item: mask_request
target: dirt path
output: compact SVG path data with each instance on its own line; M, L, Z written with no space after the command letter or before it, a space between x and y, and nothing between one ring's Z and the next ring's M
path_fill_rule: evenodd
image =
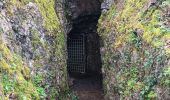
M78 100L104 100L103 97L102 83L101 78L100 76L93 76L91 77L87 77L75 78L74 81L74 85L72 86L72 90L75 95L80 99Z

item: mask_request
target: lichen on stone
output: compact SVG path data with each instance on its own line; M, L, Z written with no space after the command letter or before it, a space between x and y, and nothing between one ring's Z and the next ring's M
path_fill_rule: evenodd
M0 79L3 92L3 98L0 99L2 99L6 98L17 99L38 99L40 98L35 86L33 84L30 80L30 72L27 66L24 65L24 63L20 57L13 53L9 51L5 44L1 44L0 47L0 52L2 56L2 58L0 60Z
M104 46L101 50L103 62L103 70L105 78L104 79L106 95L108 99L112 98L119 99L117 98L126 99L162 99L158 96L164 91L169 91L167 80L169 80L169 73L166 77L164 74L169 66L168 60L169 58L169 31L170 27L168 24L169 17L167 16L169 7L169 0L162 1L150 0L141 0L143 1L135 0L127 0L125 1L121 0L116 2L112 6L109 11L103 13L99 21L99 26L98 30L100 34L104 39ZM159 80L160 77L166 80L166 84L167 90L164 89L159 93L156 89L165 87L162 85L163 80ZM164 99L169 97L166 94L162 94Z
M45 1L39 0L7 0L4 7L0 13L0 18L1 16L0 23L0 39L0 58L2 58L0 61L0 86L4 91L0 91L0 96L2 92L3 99L15 98L20 100L25 99L36 100L48 98L52 99L60 96L60 92L67 91L68 87L67 88L66 77L67 79L66 65L64 51L65 46L64 41L64 35L60 28L60 24L54 8L54 0L49 1L43 0ZM1 80L4 79L3 82ZM43 75L43 77L40 76Z
M59 32L60 30L59 26L60 28L59 21L59 20L55 11L55 1L53 0L35 0L35 1L39 7L41 13L43 17L44 23L44 25L47 29L48 30L51 32L57 33L58 30ZM56 32L54 32L55 30Z

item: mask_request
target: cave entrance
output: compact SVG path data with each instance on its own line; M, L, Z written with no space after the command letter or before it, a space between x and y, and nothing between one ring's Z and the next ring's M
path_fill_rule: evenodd
M83 75L97 74L101 73L101 65L100 50L99 41L99 37L97 33L77 33L71 32L67 37L67 48L68 54L67 67L69 74L85 74Z
M101 64L100 47L99 38L98 34L93 30L96 30L96 27L88 26L87 25L86 30L85 30L77 28L76 29L71 31L67 36L67 49L68 55L67 64L67 68L70 75L96 75L101 73ZM85 23L88 24L93 24L91 23ZM94 28L91 30L89 29Z
M67 48L68 54L67 67L69 74L69 82L70 88L75 95L80 99L78 100L103 100L102 78L101 69L101 63L100 52L99 37L97 33L95 32L86 32L87 30L83 32L85 33L79 32L81 33L73 31L67 36Z
M81 100L102 100L102 75L101 71L102 65L101 61L100 48L100 38L98 34L97 29L98 20L101 14L101 0L68 0L68 2L66 5L67 13L66 11L67 17L66 15L68 28L67 37L67 52L68 56L67 63L67 67L69 75L69 81L70 89L75 92L76 92L80 99Z
M101 68L102 64L101 63L100 46L100 42L99 38L100 38L98 34L97 29L98 20L101 14L101 0L68 0L67 6L66 6L68 10L67 11L67 17L66 17L69 23L68 24L69 27L67 35L67 51L68 55L67 64L68 71L70 75L77 74L90 75L95 74L93 75L100 74L101 72Z

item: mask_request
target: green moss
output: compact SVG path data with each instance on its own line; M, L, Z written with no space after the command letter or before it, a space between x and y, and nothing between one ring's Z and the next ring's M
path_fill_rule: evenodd
M55 1L53 0L35 0L35 2L36 2L43 17L44 25L46 28L47 29L52 33L55 33L60 30L59 27L60 23L59 25L59 20L56 14L55 9Z
M107 77L104 80L106 90L106 94L110 95L114 93L118 93L122 99L129 98L135 93L140 93L142 99L154 99L158 97L154 89L159 85L162 86L161 84L166 84L166 86L169 86L169 75L166 76L162 73L166 73L168 62L167 64L167 59L169 59L170 49L165 47L166 44L165 41L170 39L170 27L162 23L168 23L169 18L165 17L167 13L163 11L170 5L169 0L165 0L162 4L161 1L157 1L158 3L157 5L147 6L150 5L150 1L146 0L125 0L124 2L118 3L112 7L111 7L109 11L102 15L99 21L99 26L98 30L100 34L104 39L104 49L102 52L103 68ZM161 72L157 72L154 68L158 68L161 66L165 71L158 70ZM112 56L117 55L119 56L116 59ZM158 77L162 77L162 83ZM113 82L109 79L115 79ZM112 88L107 90L107 87ZM157 74L162 74L159 76ZM116 90L113 88L116 87ZM112 70L112 66L114 67ZM111 38L114 37L114 39Z
M19 8L23 7L24 5L30 2L35 2L37 4L40 11L42 15L43 19L43 24L49 32L47 33L49 34L53 34L58 32L56 31L60 31L60 25L59 20L55 11L55 0L20 0L22 1L18 0L12 0L9 2L13 5L14 5Z
M30 71L27 66L23 63L21 57L20 57L15 54L10 52L10 51L6 46L5 44L0 44L0 53L2 54L2 58L0 60L0 74L1 78L0 79L0 83L2 87L4 92L3 91L4 98L7 98L11 93L14 94L15 98L20 99L20 100L25 98L26 99L39 99L39 95L37 91L36 92L36 88L30 80L29 81L30 75Z
M57 97L55 96L60 96L60 92L67 91L68 89L67 83L65 82L67 78L67 73L65 57L65 43L64 38L65 40L64 34L60 28L60 23L55 11L55 0L10 0L10 5L12 6L8 6L9 15L13 17L14 14L11 10L13 6L17 7L18 9L22 9L27 3L32 2L36 3L42 16L43 20L43 25L47 31L45 35L50 35L50 36L55 38L54 42L55 44L51 46L46 42L48 41L42 41L42 40L37 30L31 30L32 35L32 39L31 41L35 51L35 54L34 65L37 69L43 66L41 62L42 59L46 59L49 64L48 59L50 57L40 58L40 55L38 51L36 52L37 49L40 45L46 52L48 57L52 52L56 57L57 61L55 62L56 64L49 68L50 70L48 73L50 74L45 77L42 78L47 78L52 80L55 79L57 73L59 73L55 71L61 70L62 78L60 81L64 82L62 84L58 84L56 85L54 81L52 84L46 84L49 86L48 89L50 92L49 94L52 99ZM29 68L22 62L22 58L19 56L11 52L5 45L1 45L0 50L2 49L3 53L3 57L1 61L0 59L0 64L4 67L0 68L7 73L6 74L13 80L16 80L17 88L14 88L15 94L19 96L17 97L22 100L24 98L36 100L41 98L41 99L45 98L45 88L44 84L39 84L42 86L37 86L33 77L31 77ZM49 50L53 50L55 50L53 52ZM11 76L15 75L15 78ZM30 90L27 89L30 88ZM60 69L55 69L58 68Z
M120 9L119 7L115 8L115 7L106 14L108 16L102 20L102 23L100 24L105 24L100 27L105 27L105 28L111 31L111 30L113 26L118 34L119 32L119 36L118 36L116 41L115 42L115 47L118 47L125 42L127 38L126 37L131 31L135 31L136 29L141 30L144 32L140 34L146 42L156 47L162 47L165 43L163 42L167 39L170 39L170 32L164 30L168 30L168 28L166 29L163 28L163 22L160 21L161 18L163 18L162 12L163 13L161 8L158 8L155 6L152 7L147 9L142 9L147 7L145 6L150 2L147 0L141 0L143 1L135 0L127 0L124 5L124 7ZM167 51L168 52L169 52L168 48ZM114 19L114 20L111 19L115 18ZM102 17L101 19L103 19ZM125 39L122 39L123 38Z
M21 7L30 2L34 2L34 0L12 0L9 2L16 6L20 8Z
M44 42L43 44L44 41L41 41L40 34L40 32L39 34L37 30L31 30L32 36L32 41L31 39L32 44L35 49L39 46L44 46Z

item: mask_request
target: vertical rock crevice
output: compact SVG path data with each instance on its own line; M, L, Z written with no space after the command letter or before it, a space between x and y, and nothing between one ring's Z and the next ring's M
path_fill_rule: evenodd
M88 0L69 0L71 1L67 1L66 5L67 5L68 12L67 13L66 19L69 20L70 31L67 32L66 35L77 34L84 34L86 39L85 41L86 47L85 46L86 56L86 67L87 73L89 73L94 72L99 73L101 69L101 64L100 51L99 36L97 32L97 26L98 20L101 14L101 1L97 0L92 0L94 1Z

